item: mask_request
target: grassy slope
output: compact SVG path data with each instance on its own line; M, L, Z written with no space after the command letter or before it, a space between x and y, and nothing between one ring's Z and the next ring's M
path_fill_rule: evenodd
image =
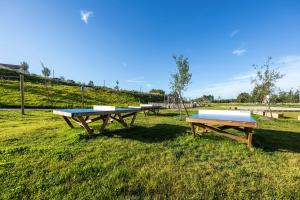
M48 90L52 101L52 105L48 100L45 87L43 84L41 84L26 82L25 85L25 107L81 107L81 92L80 87L76 86L71 86L57 85L49 86ZM163 96L151 95L151 97L147 94L133 94L129 92L117 91L112 90L108 89L99 89L85 88L85 106L91 106L95 104L114 105L121 106L125 106L137 104L141 101L142 102L155 101L163 101ZM17 107L20 105L19 88L18 82L14 81L0 80L0 107Z
M26 116L20 117L19 112L13 111L0 111L0 199L13 198L35 199L48 198L62 199L62 197L70 199L81 198L118 198L128 197L133 198L154 197L183 197L199 199L215 198L226 199L259 199L263 198L276 199L300 199L300 122L292 119L268 121L258 118L260 129L256 131L254 142L255 148L251 151L242 144L210 133L201 137L193 138L187 124L176 119L176 113L167 110L157 117L153 116L145 117L140 113L137 119L137 127L132 129L112 131L119 127L115 124L110 125L110 132L90 138L86 137L81 128L68 129L63 120L47 111L28 111Z

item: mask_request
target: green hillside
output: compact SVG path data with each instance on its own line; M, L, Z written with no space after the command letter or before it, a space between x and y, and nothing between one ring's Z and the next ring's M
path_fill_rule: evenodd
M81 107L81 89L79 85L75 83L67 83L68 85L63 83L67 81L54 81L46 87L45 86L43 78L35 75L25 75L25 107L30 108L62 108ZM159 102L163 101L163 96L156 94L142 93L135 91L130 91L122 90L118 91L110 88L98 87L84 87L84 107L90 107L95 104L123 106L134 105L141 103L154 102ZM20 100L19 83L16 72L10 72L11 80L0 80L0 107L20 107ZM3 69L0 74L3 76ZM8 77L7 71L5 74Z

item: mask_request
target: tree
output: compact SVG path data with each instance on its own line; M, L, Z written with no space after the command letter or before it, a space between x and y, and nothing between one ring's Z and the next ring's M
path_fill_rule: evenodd
M94 87L94 82L93 81L89 81L88 86L93 87Z
M242 103L246 103L251 102L251 95L250 94L246 92L244 92L240 93L237 97L237 102Z
M28 74L29 64L28 66L27 62L21 62L20 67L21 71L23 72L27 72Z
M261 103L265 103L270 113L272 119L272 114L270 106L271 106L271 102L272 96L276 87L276 82L284 76L284 75L279 72L275 69L270 67L273 65L271 57L268 57L266 62L261 66L260 67L257 65L253 65L256 71L256 76L252 81L255 85L254 89L256 90L256 96L257 94L260 98Z
M117 79L115 89L118 90L119 90L119 81Z
M165 95L165 91L161 89L152 89L148 92L151 93L158 94Z
M42 72L43 76L47 79L50 77L51 73L50 69L46 67L45 66L43 63L41 63L42 67Z
M65 81L65 80L64 76L60 76L59 79L63 81Z
M51 74L51 72L49 68L48 68L41 62L42 69L42 73L45 78L45 88L48 101L49 102L51 103L50 98L50 96L48 88L48 84L49 78Z
M192 76L192 75L189 71L189 63L188 58L187 58L182 55L178 56L174 55L173 58L175 61L177 68L177 69L176 73L172 74L171 73L170 87L171 91L179 97L179 99L185 110L187 115L189 115L189 114L185 106L183 99L183 92L186 91L187 88L190 83ZM181 110L179 105L180 113L181 115Z

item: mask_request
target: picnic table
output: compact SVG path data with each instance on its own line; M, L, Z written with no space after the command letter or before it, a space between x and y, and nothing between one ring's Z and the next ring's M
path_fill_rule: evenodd
M145 116L149 115L151 112L157 115L158 114L161 107L161 106L149 104L140 104L140 106L129 106L129 108L135 108L139 109L143 112Z
M247 144L248 147L252 147L252 138L254 130L257 126L256 120L252 117L250 111L237 111L215 110L199 110L198 114L193 115L186 118L186 122L191 123L192 133L193 131L194 136L199 132L199 128L203 128L203 133L208 132L208 130L213 131L217 134L222 136L236 140ZM226 129L234 129L244 133L245 137L232 134L226 131Z
M92 109L63 109L53 110L53 114L60 115L65 121L69 126L70 128L74 128L73 124L70 122L72 121L76 123L82 127L86 130L88 134L92 134L93 133L93 129L88 125L91 123L97 121L102 120L102 124L100 128L100 132L103 132L106 127L109 123L110 122L115 121L119 123L126 128L129 127L133 126L138 112L140 111L140 109L134 108L117 108L110 106L94 106L94 108ZM130 123L126 123L125 118L129 118L127 117L132 117Z

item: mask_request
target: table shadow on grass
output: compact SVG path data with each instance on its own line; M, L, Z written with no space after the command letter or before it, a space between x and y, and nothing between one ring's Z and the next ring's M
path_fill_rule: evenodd
M300 153L300 133L298 132L283 131L266 129L256 129L253 138L253 144L255 148L260 148L264 150L265 151L273 152L274 151L286 151L291 152Z
M162 142L167 140L171 140L175 139L180 136L186 134L187 130L189 130L188 127L178 125L166 124L158 124L151 127L136 126L128 129L122 129L111 131L106 131L102 133L98 133L90 135L84 134L80 134L80 139L92 139L105 136L108 137L116 137L120 138L136 140L147 143L153 143Z

